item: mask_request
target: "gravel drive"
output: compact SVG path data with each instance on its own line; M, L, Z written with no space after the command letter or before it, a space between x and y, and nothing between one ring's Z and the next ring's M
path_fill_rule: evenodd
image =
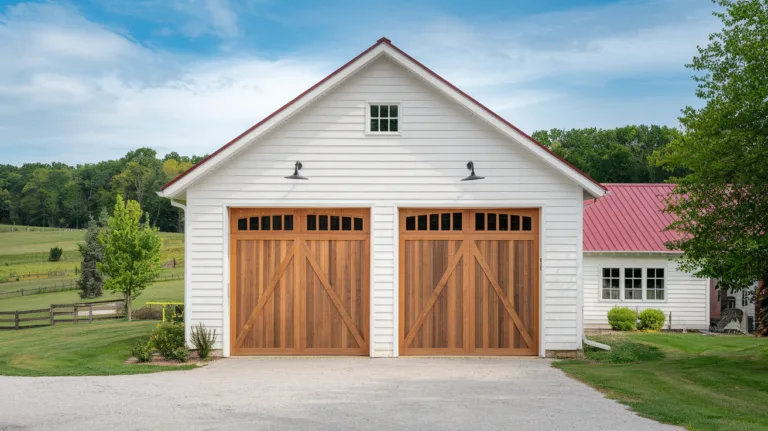
M223 359L201 369L145 375L96 377L0 377L0 430L63 430L86 429L124 430L313 429L368 429L429 430L434 429L597 430L664 430L678 429L639 417L591 388L569 378L542 359L494 359L402 358L398 359L322 358Z

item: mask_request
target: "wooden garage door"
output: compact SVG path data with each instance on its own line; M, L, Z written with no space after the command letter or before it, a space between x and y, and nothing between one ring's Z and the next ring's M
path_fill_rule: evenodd
M539 210L474 209L470 210L400 209L400 305L400 355L538 355L538 258Z
M367 355L369 350L368 312L369 270L369 209L312 210L308 209L231 209L230 248L231 270L230 283L231 355Z

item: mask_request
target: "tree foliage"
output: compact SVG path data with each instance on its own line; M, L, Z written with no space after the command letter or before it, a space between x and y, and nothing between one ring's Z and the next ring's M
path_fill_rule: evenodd
M77 282L78 289L80 290L79 294L81 298L96 298L102 295L102 288L104 284L104 280L102 275L97 266L103 259L103 248L99 239L99 235L101 228L95 219L91 218L88 223L88 229L85 236L85 244L77 244L82 257L80 276Z
M662 148L678 137L679 133L676 129L664 126L631 125L608 130L592 128L564 130L556 129L535 132L532 137L575 166L585 172L598 181L609 183L658 183L666 180L673 174L659 167L649 159L653 152Z
M165 231L178 231L181 225L178 218L183 215L166 200L155 194L163 184L185 171L202 158L182 156L175 152L167 154L161 161L154 150L145 147L128 152L122 159L70 166L60 163L45 164L31 163L20 166L0 165L0 223L69 228L80 228L86 226L90 217L98 217L101 208L111 208L114 204L117 193L140 202L142 210L151 214L154 225Z
M97 264L97 268L107 277L104 286L105 290L122 293L126 303L126 315L130 321L132 311L131 302L160 274L160 258L161 240L156 229L149 225L148 215L144 215L144 222L141 221L143 214L137 201L129 200L124 203L122 197L117 195L113 214L110 218L106 229L100 233L99 239L103 248L103 261Z
M764 280L763 288L758 292L756 305L758 330L763 335L768 334L768 318L765 288L768 275L768 60L768 0L716 0L721 9L714 13L723 23L722 31L711 34L709 44L698 48L698 54L688 66L696 72L697 97L706 102L702 108L686 107L680 119L684 133L655 155L659 164L667 169L686 170L688 174L677 179L676 193L668 203L668 209L679 218L670 227L683 235L668 245L685 252L680 265L682 269L692 271L701 277L720 278L723 290L738 290L749 288L756 280Z

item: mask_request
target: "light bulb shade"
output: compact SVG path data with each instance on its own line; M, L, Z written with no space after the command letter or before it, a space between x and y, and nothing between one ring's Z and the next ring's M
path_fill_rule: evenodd
M303 166L301 162L300 161L296 161L295 163L295 167L294 172L292 175L284 177L284 178L289 179L302 180L306 180L309 179L305 177L300 175L299 172L302 168Z
M479 176L475 174L474 167L474 163L470 160L467 164L467 169L470 171L470 175L462 179L462 181L469 181L483 179L486 177Z

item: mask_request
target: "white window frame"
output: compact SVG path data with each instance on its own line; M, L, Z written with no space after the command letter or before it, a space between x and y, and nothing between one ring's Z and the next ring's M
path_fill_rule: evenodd
M613 303L667 303L669 292L668 286L669 274L669 270L666 266L660 265L643 265L621 264L613 265L607 264L598 266L598 277L597 281L598 291L598 298L600 302ZM625 269L641 269L642 273L642 299L627 299L625 295ZM602 293L603 277L603 269L611 269L614 268L619 268L619 299L603 299ZM647 284L647 269L664 269L663 283L664 299L648 299Z
M667 281L668 277L668 271L666 267L649 266L644 269L643 279L644 277L644 297L647 301L652 302L659 302L666 301L668 294L668 285ZM648 299L647 290L648 270L650 269L658 270L659 269L663 270L663 276L661 277L654 276L653 279L656 280L662 280L662 289L660 289L663 293L664 299ZM653 291L657 292L660 290L654 287Z
M643 276L645 269L641 267L635 266L626 266L622 268L620 276L621 278L621 285L620 283L621 291L620 296L623 301L629 301L636 302L645 300L647 298L646 293L644 286L644 278ZM630 299L626 297L626 284L627 280L626 273L627 270L640 270L640 298L632 298ZM634 276L629 279L634 280L639 280ZM637 290L633 288L632 290Z
M743 290L741 292L741 306L744 307L748 307L751 303L750 298L747 291Z
M367 101L365 107L365 134L369 136L400 136L402 129L402 105L400 102L388 101ZM371 106L381 106L379 105L397 106L398 115L397 116L398 131L394 132L386 131L387 132L375 131L370 131L371 117ZM390 119L395 117L386 117Z

